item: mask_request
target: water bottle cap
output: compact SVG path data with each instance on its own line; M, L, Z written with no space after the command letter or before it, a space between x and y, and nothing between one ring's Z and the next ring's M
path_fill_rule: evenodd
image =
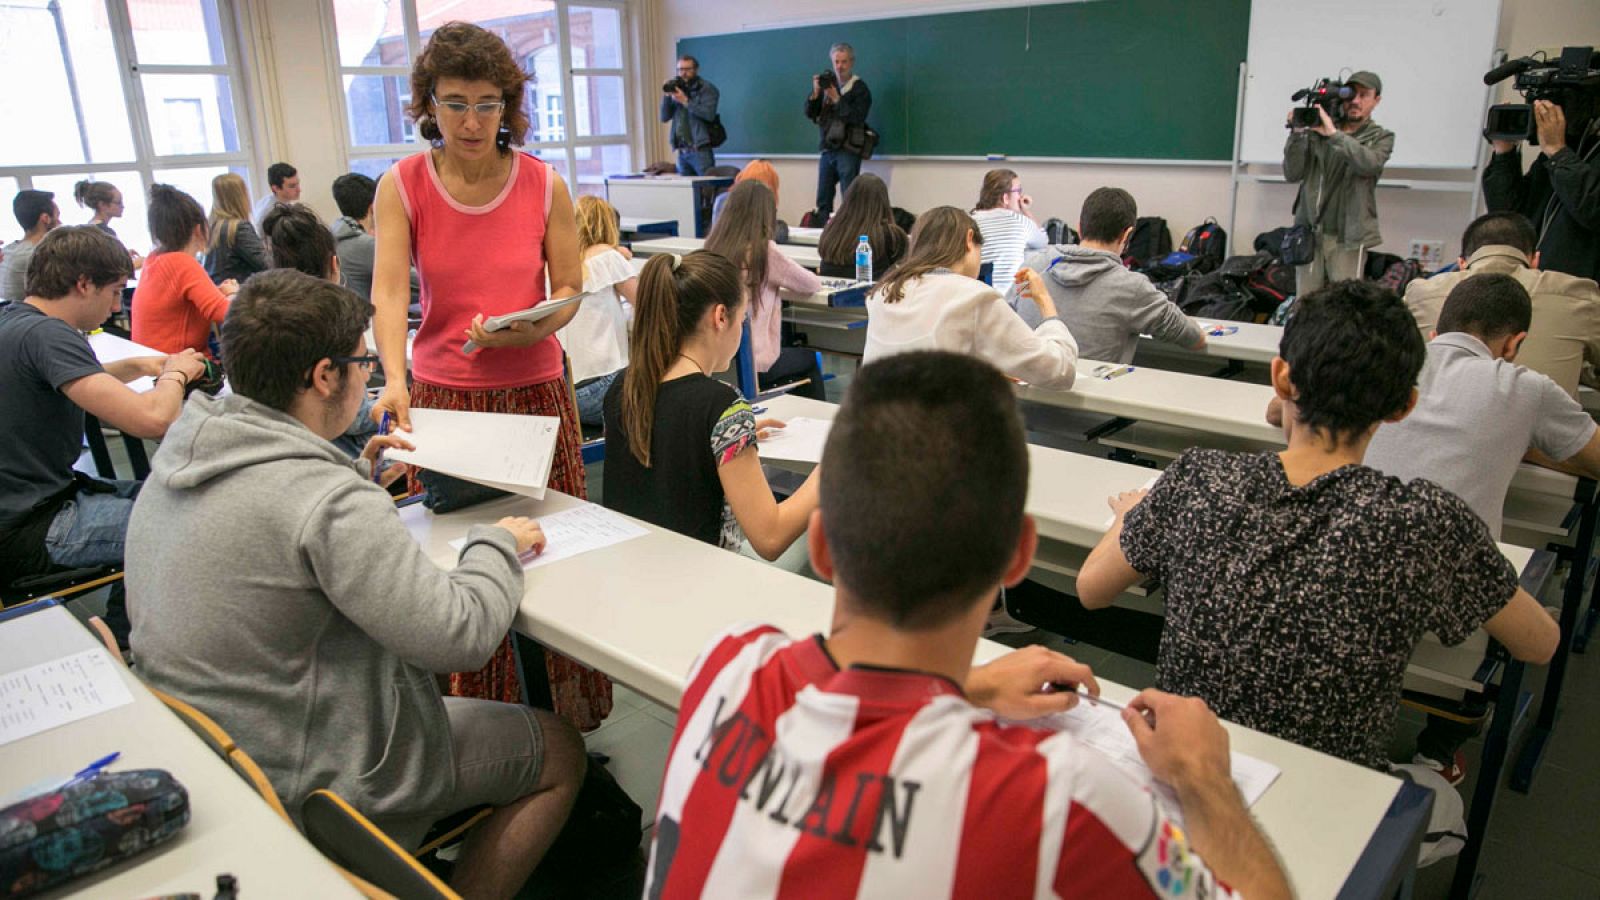
M858 240L864 242L869 240L868 235L862 234L864 235L860 235Z

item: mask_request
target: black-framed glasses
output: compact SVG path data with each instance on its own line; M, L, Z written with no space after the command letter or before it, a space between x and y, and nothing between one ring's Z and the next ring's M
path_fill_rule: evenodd
M332 363L336 365L358 364L370 372L375 366L381 362L381 357L377 355L364 355L362 356L334 356L329 358Z
M480 118L487 118L498 117L503 111L506 105L505 100L488 101L475 103L453 100L441 100L433 95L433 102L439 107L455 115L464 117L469 110L476 112Z

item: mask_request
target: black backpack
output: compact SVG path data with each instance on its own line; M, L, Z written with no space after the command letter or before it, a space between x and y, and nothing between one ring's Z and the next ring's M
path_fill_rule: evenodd
M1046 220L1043 226L1048 242L1053 245L1077 245L1080 241L1079 233L1063 220L1053 217Z
M1258 252L1264 251L1269 253L1276 259L1281 259L1281 250L1284 240L1291 228L1286 226L1260 233L1254 238L1253 249Z
M1272 263L1271 255L1263 252L1250 256L1230 257L1213 272L1192 274L1162 287L1186 315L1199 318L1255 322L1258 312L1270 312L1275 306L1266 306L1250 288L1250 280Z
M1162 259L1172 252L1172 242L1170 233L1165 219L1158 217L1139 217L1127 247L1124 252L1124 262L1131 268L1138 269Z
M1195 269L1202 272L1211 272L1221 265L1227 255L1227 235L1214 218L1208 218L1205 222L1189 230L1180 244L1178 250L1192 255L1196 258Z
M709 146L713 148L721 147L727 141L727 133L723 124L720 119L720 115L716 115L707 128Z

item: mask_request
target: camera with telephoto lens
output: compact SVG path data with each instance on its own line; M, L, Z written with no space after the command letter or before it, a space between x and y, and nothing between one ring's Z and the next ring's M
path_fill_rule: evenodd
M1484 84L1493 85L1515 75L1514 87L1528 102L1516 104L1496 104L1489 109L1484 134L1489 140L1538 142L1537 125L1532 104L1538 100L1547 100L1561 108L1567 124L1569 138L1579 136L1600 111L1600 55L1591 47L1564 47L1558 61L1525 57L1507 61L1484 75Z
M835 73L830 69L822 72L818 74L817 79L820 90L826 90L831 87L838 88L838 82Z
M1335 79L1322 78L1309 88L1296 91L1290 99L1294 102L1303 102L1303 106L1292 109L1290 122L1285 127L1310 129L1317 127L1322 122L1317 108L1325 109L1332 120L1337 124L1345 120L1347 102L1355 97L1355 87L1349 84Z
M670 94L678 90L682 90L687 95L689 86L687 81L681 77L674 77L664 83L662 89L663 93Z

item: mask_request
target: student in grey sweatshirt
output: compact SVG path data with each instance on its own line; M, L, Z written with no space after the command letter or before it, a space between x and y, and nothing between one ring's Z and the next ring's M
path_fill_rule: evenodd
M1037 324L1038 313L1031 295L1042 288L1049 291L1060 317L1078 343L1081 359L1126 363L1132 360L1141 334L1196 350L1205 347L1205 337L1198 324L1189 318L1144 276L1125 268L1120 255L1132 233L1138 215L1134 199L1125 190L1101 187L1090 194L1083 204L1079 226L1082 244L1050 247L1027 254L1006 299L1029 324Z
M470 835L455 873L454 887L465 896L512 896L559 832L579 788L586 763L581 736L555 715L518 705L441 696L434 674L480 668L508 631L524 590L519 554L545 542L536 522L520 517L471 528L455 569L443 572L427 558L400 521L388 493L367 477L379 446L408 446L401 437L375 438L362 459L353 461L330 444L354 415L374 360L363 339L371 307L349 290L299 272L273 270L250 279L229 308L222 339L232 397L196 396L169 430L130 520L126 568L134 654L142 678L211 715L261 765L292 816L312 791L325 787L344 797L404 846L415 847L434 820L486 802L498 809Z

